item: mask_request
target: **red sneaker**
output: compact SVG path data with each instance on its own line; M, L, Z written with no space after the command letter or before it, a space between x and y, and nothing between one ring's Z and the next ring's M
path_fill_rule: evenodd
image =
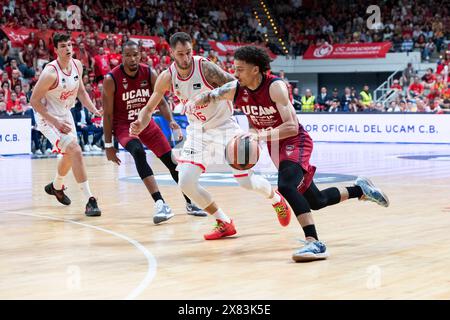
M284 227L289 225L291 217L291 212L289 207L286 201L282 195L277 191L275 191L281 198L280 202L277 203L272 205L278 217L279 223Z
M234 226L232 219L230 222L231 223L227 223L218 219L216 219L216 224L214 227L213 231L209 233L204 235L205 240L216 240L218 239L236 234L236 230Z

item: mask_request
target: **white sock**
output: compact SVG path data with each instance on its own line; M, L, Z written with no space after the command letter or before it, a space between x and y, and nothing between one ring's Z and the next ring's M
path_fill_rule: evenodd
M86 199L88 201L90 197L94 197L93 196L90 189L89 182L86 180L85 182L81 183L78 184Z
M213 214L215 218L224 222L229 223L231 222L231 220L220 208Z
M65 177L66 176L61 176L57 173L53 181L53 185L56 190L62 190L63 188L63 181Z
M279 194L273 190L274 196L270 199L273 205L274 204L279 203L281 200L281 198Z

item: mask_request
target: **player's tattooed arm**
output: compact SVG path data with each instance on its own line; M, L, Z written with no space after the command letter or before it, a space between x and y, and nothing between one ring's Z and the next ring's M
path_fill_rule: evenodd
M204 75L207 82L215 88L219 87L229 82L236 80L232 75L226 72L213 62L204 60L202 63L202 72Z
M226 83L222 86L211 91L201 94L194 99L194 105L204 105L213 102L217 102L223 100L228 100L232 101L235 95L237 87L237 80L230 82Z

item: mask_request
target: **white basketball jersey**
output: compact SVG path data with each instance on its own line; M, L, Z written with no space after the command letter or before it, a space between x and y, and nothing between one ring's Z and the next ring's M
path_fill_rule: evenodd
M168 68L172 78L172 90L183 104L192 99L199 94L210 91L214 89L207 81L202 72L201 63L207 60L200 56L193 56L193 65L190 75L184 79L180 77L176 69L175 62ZM218 127L232 121L233 109L231 102L227 101L221 101L217 103L212 103L202 106L197 106L195 113L187 115L190 124L196 127L200 126L205 130Z
M55 68L57 75L57 83L47 92L45 96L47 109L50 114L59 117L64 117L75 104L78 93L79 85L81 80L79 71L73 59L71 59L72 68L70 75L63 72L57 60L55 60L47 64L46 68Z

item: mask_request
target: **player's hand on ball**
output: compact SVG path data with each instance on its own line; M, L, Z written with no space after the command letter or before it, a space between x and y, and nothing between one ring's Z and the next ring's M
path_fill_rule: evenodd
M144 129L142 124L140 120L136 120L130 124L130 128L129 131L130 135L134 136L138 136L143 130Z
M118 151L113 147L111 148L106 148L105 150L107 159L119 165L121 164L121 160L118 158L116 152Z

